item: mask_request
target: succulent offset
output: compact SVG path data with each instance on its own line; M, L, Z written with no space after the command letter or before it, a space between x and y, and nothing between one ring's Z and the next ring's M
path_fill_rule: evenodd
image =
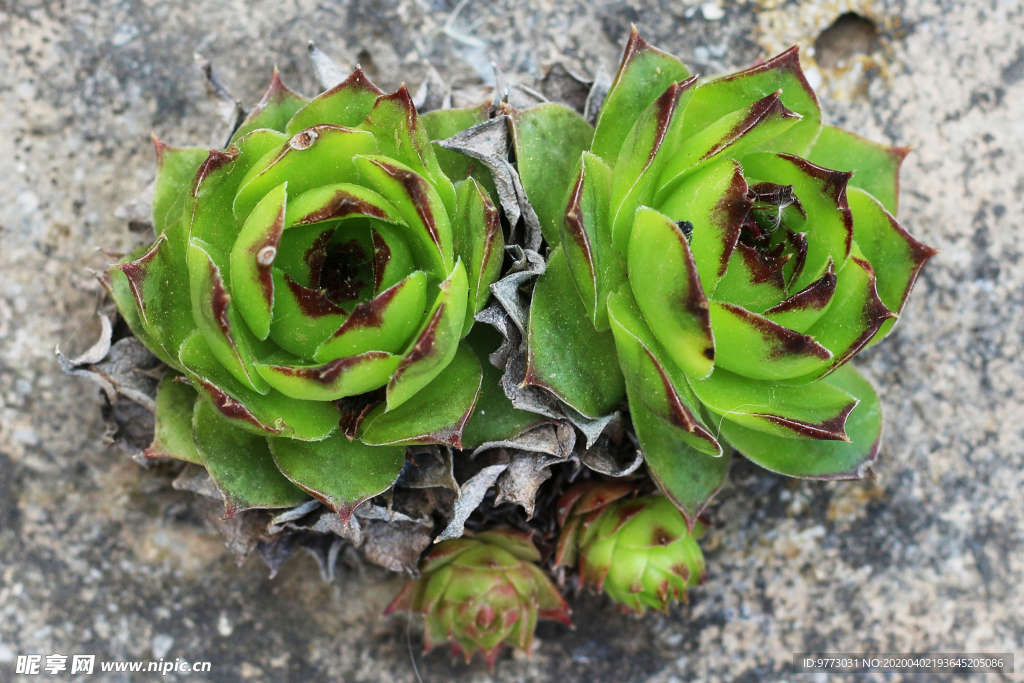
M625 399L650 473L691 523L726 477L730 445L763 467L792 476L830 479L863 477L876 457L883 423L875 390L847 361L890 331L919 272L934 251L913 238L896 222L899 166L907 150L878 145L822 123L818 102L802 73L796 48L743 72L700 82L679 60L646 44L634 30L591 135L581 118L561 148L549 144L556 131L552 104L512 114L517 164L553 251L534 291L529 323L525 383L546 389L587 417L616 411Z
M309 102L284 86L276 74L265 96L238 128L226 149L172 148L157 141L159 171L154 188L153 221L157 240L107 271L105 283L134 334L175 371L162 382L157 399L157 438L150 452L203 464L221 489L229 515L241 509L290 507L313 495L346 516L358 503L387 489L402 469L406 444L431 443L461 447L463 431L481 394L483 369L467 338L502 264L503 238L498 213L485 189L465 173L450 179L435 155L430 137L405 88L386 96L357 68L349 78ZM435 114L433 126L472 124L473 109Z
M699 521L691 531L680 511L665 496L655 495L627 498L635 489L634 483L621 481L603 482L590 481L574 486L563 495L558 504L558 519L562 528L554 561L556 565L571 566L577 564L581 585L592 585L595 590L604 592L614 601L641 614L649 608L666 611L673 601L686 601L688 588L704 580L704 557L696 541L704 532Z
M569 608L555 586L539 565L541 556L527 534L504 528L439 543L424 559L420 577L408 583L387 609L387 613L400 610L422 613L425 621L426 649L449 640L456 655L463 654L467 662L479 651L492 667L503 646L508 645L530 653L537 619L549 619L570 625Z

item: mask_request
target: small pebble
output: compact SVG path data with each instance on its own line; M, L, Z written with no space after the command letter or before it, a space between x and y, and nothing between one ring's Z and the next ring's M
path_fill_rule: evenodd
M725 17L725 10L716 4L708 3L701 6L701 12L704 19L708 21L718 21Z

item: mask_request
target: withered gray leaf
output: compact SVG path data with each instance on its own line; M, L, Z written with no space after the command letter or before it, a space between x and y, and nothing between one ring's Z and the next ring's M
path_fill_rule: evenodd
M489 357L494 365L505 370L501 380L503 391L515 407L562 421L567 420L577 427L584 435L588 446L592 446L607 426L622 416L617 412L597 418L588 418L560 400L553 394L539 387L523 385L526 367L526 352L524 338L527 333L532 280L544 271L544 259L536 252L513 245L509 249L515 263L506 276L490 286L499 306L493 305L478 314L477 320L490 324L501 333L504 341L499 349Z
M599 473L614 477L624 477L636 471L644 461L643 455L639 448L633 447L617 447L610 443L607 438L602 438L595 444L585 449L577 456L582 464Z
M545 94L531 87L524 84L512 83L505 92L505 100L509 107L518 110L524 110L542 104L547 103L550 99Z
M106 427L103 442L115 445L130 456L142 467L147 468L155 464L155 460L145 457L145 451L152 442L155 430L155 416L150 410L134 401L119 395L113 405L106 401L101 408Z
M513 438L501 441L484 443L473 451L472 456L487 450L498 448L506 448L516 450L523 450L553 456L547 462L563 461L569 458L572 453L575 443L575 433L571 426L564 423L556 424L547 423L539 426Z
M531 519L534 515L537 490L551 476L550 465L554 462L536 454L523 451L511 451L509 463L506 470L499 477L496 484L497 495L495 499L495 505L505 502L509 502L520 505L527 512L527 519Z
M155 413L155 394L159 379L158 369L160 361L148 351L142 343L133 337L126 337L112 344L112 324L107 316L100 314L101 330L99 338L88 350L74 358L68 358L58 346L54 351L64 373L86 378L98 384L104 392L109 403L114 406L120 393Z
M449 108L451 103L451 89L433 65L427 64L427 77L420 84L413 96L413 102L420 114L435 110Z
M574 73L563 63L559 62L550 67L538 83L539 90L547 100L563 104L580 113L584 112L591 89L592 82Z
M340 538L328 535L310 535L302 538L301 548L315 558L320 570L322 580L326 582L332 582L336 575L335 570L338 558L344 548L349 547L347 543Z
M364 536L363 553L367 560L391 571L403 571L413 575L417 574L419 558L424 549L430 545L433 522L429 519L413 519L403 513L374 505L363 505L356 512L363 521Z
M187 463L180 473L172 483L172 489L192 492L209 499L216 501L222 501L220 492L205 468L193 463ZM268 531L272 534L277 532Z
M281 567L291 558L301 545L302 539L300 535L295 533L288 533L280 535L269 540L259 542L256 546L256 550L262 560L270 570L269 578L275 578ZM324 574L324 565L318 561L321 568L321 576L328 580Z
M577 427L584 435L587 446L593 445L608 425L621 417L619 411L597 418L588 418L561 401L553 394L539 387L523 385L526 367L526 359L525 352L520 352L510 358L506 366L506 370L501 380L502 388L514 407L533 412L560 420L567 420Z
M443 147L466 155L481 161L492 174L501 204L513 232L510 241L516 243L521 242L529 249L538 250L541 244L542 237L539 220L528 200L516 170L508 160L509 141L507 116L500 115L436 143ZM521 217L523 221L523 236L519 238L518 225Z
M360 546L363 540L362 527L358 519L354 516L350 516L346 523L338 514L331 512L324 512L308 530L320 533L330 533L349 541L356 546Z
M400 511L377 505L370 503L365 503L355 510L356 516L363 520L381 521L389 523L412 523L423 526L432 527L433 523L430 519L426 518L415 519Z
M464 532L464 525L469 516L482 502L488 489L493 486L498 478L508 467L507 463L488 465L460 486L460 494L454 505L453 515L448 525L435 540L435 543L445 540L462 536Z
M491 292L515 323L521 335L525 336L528 325L530 300L535 279L546 271L546 261L536 250L524 249L517 245L511 245L508 250L513 262L507 273L490 286Z
M294 522L320 508L322 505L319 500L312 499L295 507L276 514L270 521L268 525L268 533L273 534L279 533L283 530L285 523Z
M325 91L344 81L347 76L346 71L332 59L317 47L311 39L307 46L308 57L312 64L318 83L323 91Z
M234 132L241 124L245 117L245 111L240 101L234 97L216 74L210 61L197 52L193 56L195 62L203 76L208 98L213 102L219 124L212 135L212 147L221 148L227 146Z
M227 519L223 519L223 505L201 498L206 511L206 516L209 522L220 532L224 539L225 545L235 558L240 566L260 542L268 541L272 539L266 530L270 515L264 510L249 510L238 513Z
M452 453L449 448L438 446L417 446L407 449L407 461L394 485L403 488L417 489L438 487L458 491L459 487L455 479L453 471Z
M436 487L421 489L413 489L397 487L392 490L392 497L391 504L394 509L399 510L414 518L424 518L436 514L446 519L451 518L457 496L457 490Z
M597 118L604 101L611 86L612 79L602 63L600 64L595 75L589 92L586 98L582 112L583 118L593 125L596 125Z

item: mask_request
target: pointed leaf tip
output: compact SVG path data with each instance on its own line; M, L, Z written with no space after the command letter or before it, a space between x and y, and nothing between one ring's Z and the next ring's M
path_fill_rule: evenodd
M257 106L265 106L269 104L280 104L286 99L290 98L305 99L286 85L281 76L277 65L275 63L273 70L270 84L269 85Z
M162 168L164 160L164 153L168 146L168 145L158 138L155 133L151 133L151 139L155 150L157 167L158 169Z

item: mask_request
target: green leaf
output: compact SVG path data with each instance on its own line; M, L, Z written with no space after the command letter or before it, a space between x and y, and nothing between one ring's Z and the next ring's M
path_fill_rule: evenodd
M379 294L396 284L416 270L411 252L405 241L406 225L388 225L371 220L370 234L373 251L373 267L374 291Z
M437 110L421 115L420 119L431 141L445 140L465 130L488 120L491 104L489 100L482 104L474 107ZM437 144L433 144L435 154L441 169L448 178L456 182L472 177L484 187L491 198L498 197L490 171L478 160L455 151L446 149Z
M252 336L234 304L221 270L197 240L193 240L189 245L188 266L192 314L198 329L203 335L213 353L220 362L235 378L249 389L265 395L270 388L254 370L254 354L249 342Z
M183 342L195 329L190 300L188 274L184 253L180 243L164 234L139 258L112 266L107 272L106 279L108 290L135 335L145 342L147 347L163 361L172 367L179 369L178 350Z
M193 420L194 439L203 463L222 495L225 507L225 517L230 517L239 512L250 509L268 509L292 507L303 503L309 496L291 484L278 470L271 455L266 438L237 427L225 420L205 401L198 401L195 405Z
M577 168L576 180L568 196L561 228L561 243L572 275L589 319L598 330L608 330L608 317L605 303L610 292L614 291L625 279L624 263L613 250L610 220L608 214L610 198L612 170L598 157L585 151Z
M419 267L440 277L449 272L454 264L454 253L452 229L447 212L436 189L422 176L403 164L385 157L367 156L354 159L363 178L391 203L408 226L408 241Z
M912 237L877 200L862 190L854 188L850 190L848 198L854 221L854 241L872 266L876 276L877 293L886 307L900 314L912 288L925 263L938 252ZM885 321L872 341L878 341L885 337L895 323L894 319Z
M386 410L382 404L364 421L365 429L360 438L369 445L416 444L440 444L462 449L462 432L472 413L481 389L482 367L471 349L464 343L459 346L453 359L432 381L395 409Z
M674 365L641 316L640 310L627 292L621 291L610 295L608 303L610 321L620 365L630 392L631 410L635 409L635 401L641 401L652 414L659 419L675 438L702 452L715 457L721 456L722 448L700 419L700 405L682 372Z
M272 271L275 296L269 335L271 341L284 350L301 358L313 358L317 350L349 319L349 313L329 300L324 291L303 286L275 267ZM289 239L286 243L290 248L295 243ZM283 250L278 256L284 256Z
M194 409L198 399L197 392L187 383L181 380L181 376L168 372L161 380L156 393L156 408L154 438L150 447L146 449L145 456L150 458L169 457L197 464L203 464L193 438L192 422Z
M335 183L314 188L297 196L291 192L285 223L290 228L329 221L357 217L365 217L382 220L393 224L402 224L402 219L395 208L381 196L375 192L360 185L349 183Z
M399 356L382 351L367 351L359 354L336 359L323 364L309 365L298 359L279 359L273 356L256 365L256 369L271 387L285 396L295 399L313 401L333 401L341 398L362 394L385 386L401 360Z
M168 146L154 136L153 141L157 157L157 174L154 184L152 217L155 234L160 235L170 226L182 220L185 205L193 186L199 168L210 155L210 150L203 148L179 148Z
M459 259L445 281L439 285L440 291L418 332L404 353L387 387L387 410L393 410L407 401L439 375L455 356L461 339L468 306L469 288L468 278L464 264Z
M262 395L250 390L235 379L216 359L201 333L196 330L181 346L180 363L193 386L222 416L236 426L259 434L281 436L304 440L322 440L337 427L340 416L334 404L326 402L295 400L276 392Z
M807 160L826 168L854 173L849 186L863 190L880 202L890 214L896 215L898 210L900 166L910 149L906 147L897 147L878 144L847 131L830 126L823 126L820 135Z
M456 186L458 207L453 227L454 250L457 257L461 258L467 267L469 283L469 301L463 335L468 334L473 325L473 316L485 307L490 297L490 285L499 277L504 253L504 239L498 212L479 183L471 178Z
M192 238L207 245L218 266L227 269L230 252L242 221L237 219L233 209L236 193L245 177L251 170L285 145L288 139L285 135L268 129L259 129L244 136L223 151L212 151L197 173L193 190L187 199L182 231L177 235L184 246ZM250 210L267 192L289 179L283 178L279 182L267 185L259 195L254 197Z
M824 275L818 280L764 312L764 317L781 326L803 334L828 311L834 299L836 288L837 278L833 264L830 262Z
M444 174L437 160L428 133L422 124L407 88L403 85L395 93L378 98L362 127L373 132L378 142L379 155L396 160L430 181L441 199L448 216L455 215L456 205L455 191L451 180Z
M415 271L406 278L369 301L358 304L346 320L314 353L313 358L320 363L373 350L395 353L401 352L420 325L426 306L427 276L421 271Z
M631 32L619 68L599 113L591 151L611 165L616 162L623 143L637 119L671 85L689 77L689 71L677 58L653 47L643 40L634 26Z
M642 206L637 212L629 245L628 260L629 280L633 294L646 322L669 356L683 371L698 378L708 377L714 367L715 345L712 333L708 301L704 294L687 238L675 223L661 213Z
M726 115L706 128L685 139L669 161L658 182L659 188L656 201L662 201L680 178L698 166L716 158L725 157L736 159L754 150L789 130L801 117L785 108L780 99L780 93L775 92L751 104Z
M758 379L784 379L798 377L827 368L834 357L829 350L809 335L804 335L785 328L760 315L731 304L715 301L710 303L710 317L715 339L720 340L716 347L716 365L743 376Z
M624 140L612 174L610 213L612 238L615 249L622 257L626 252L635 212L639 206L652 204L659 177L666 164L676 151L681 140L680 135L683 109L693 90L694 78L684 82L672 85L642 113Z
M353 510L363 502L387 490L398 476L405 464L405 448L400 446L380 447L369 446L358 441L350 441L339 432L324 440L315 442L304 442L283 438L269 438L270 450L279 469L288 479L338 513L346 523Z
M236 220L244 220L263 196L282 183L287 181L290 194L294 196L323 185L355 182L360 178L353 161L359 155L371 155L377 152L377 142L372 133L324 124L305 129L263 156L242 179L233 201L233 214Z
M545 388L586 417L599 417L614 411L624 397L625 383L619 368L611 331L599 332L590 324L584 307L578 295L562 248L558 247L551 253L546 271L536 283L530 314L527 339L528 348L525 384Z
M781 136L770 141L771 148L805 157L810 150L818 136L821 125L821 113L817 98L805 78L800 66L798 48L794 47L755 67L709 81L698 88L691 99L684 116L684 138L690 138L728 114L781 90L781 101L789 109L804 117Z
M839 274L833 301L827 312L807 333L833 354L834 359L824 371L816 373L818 377L833 371L848 361L870 342L885 321L896 318L896 314L889 310L879 297L876 288L874 271L868 262L854 255Z
M287 183L283 183L265 196L248 216L230 253L231 291L238 305L239 311L245 322L256 337L264 341L269 335L274 302L274 283L272 270L285 224L287 197Z
M726 481L731 460L731 453L728 449L721 457L714 457L696 450L677 437L676 433L649 411L645 405L631 396L630 402L633 425L642 449L648 470L659 487L682 513L690 530L694 527L701 512Z
M582 153L590 147L594 133L593 127L578 114L564 105L551 103L541 105L522 111L512 111L509 117L515 151L516 166L525 191L540 221L542 232L549 245L553 247L558 245L563 216L564 198L572 180L572 174Z
M787 220L787 228L795 232L807 232L808 249L802 268L789 285L790 291L800 290L821 277L826 270L830 258L840 272L849 254L852 242L853 222L846 195L846 187L851 174L821 168L797 157L786 154L757 153L744 158L743 165L747 175L782 185L792 185L794 192L806 214L806 220L797 215Z
M337 85L316 97L295 114L288 123L286 131L290 136L310 127L321 124L331 124L348 128L360 125L369 113L377 99L384 93L369 80L358 65L349 77Z
M768 381L745 378L717 367L710 377L704 380L690 380L690 384L699 400L710 411L723 418L725 422L732 421L750 428L784 437L808 439L845 440L844 423L858 401L846 392L824 382L817 382L801 386L790 386ZM720 430L724 421L719 420L717 426Z
M178 284L165 277L160 285L179 296L188 291L190 298L189 306L197 325L201 325L214 351L235 377L251 389L264 393L270 388L252 370L252 347L259 342L231 304L230 255L239 229L232 208L234 193L243 178L254 166L280 146L286 136L268 129L260 129L243 136L224 152L211 152L197 173L195 186L187 201L185 216L189 223L165 233L170 241L181 245L182 265L173 270L175 278L188 278L188 286Z
M822 381L855 397L860 401L847 420L846 429L850 442L790 439L750 429L734 422L726 421L722 424L722 436L735 448L749 459L765 468L788 476L819 479L857 479L868 475L870 467L877 457L881 439L883 421L880 402L870 383L851 365L846 365Z
M500 346L501 338L498 332L490 325L476 325L465 340L480 360L483 376L480 393L474 410L463 432L462 445L463 450L474 449L485 443L510 440L550 420L535 413L514 408L501 387L502 372L488 361L488 356Z
M232 136L232 143L251 131L259 129L270 129L283 133L294 115L307 104L308 100L289 89L283 82L278 71L275 67L270 85L260 101L253 109Z
M736 246L742 224L752 204L747 195L748 188L740 164L731 160L722 160L710 164L687 176L660 207L661 212L677 223L685 221L692 227L692 237L689 244L700 278L702 289L708 297L713 296L718 284L726 273L730 258Z
M756 249L739 242L736 246L725 275L715 290L715 298L747 309L757 313L763 313L769 308L782 302L786 297L786 288L784 267L790 259L769 257Z
M149 350L163 362L176 369L180 369L178 360L164 348L159 339L147 331L142 320L141 310L134 296L128 278L119 270L112 266L104 274L101 283L108 293L131 331Z

